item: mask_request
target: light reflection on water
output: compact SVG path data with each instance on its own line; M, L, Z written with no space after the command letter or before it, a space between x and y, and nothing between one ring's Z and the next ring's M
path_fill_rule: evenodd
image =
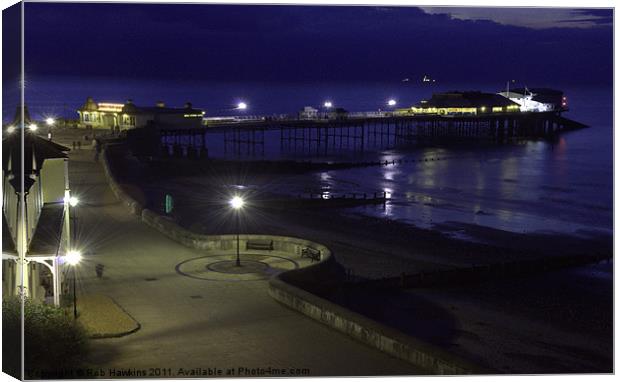
M378 166L323 172L317 180L332 193L351 192L375 192L388 191L392 198L383 206L370 205L348 209L352 213L359 213L411 222L419 226L432 228L434 224L452 221L482 225L517 232L549 231L572 232L579 230L595 230L612 233L612 163L607 161L607 153L611 148L608 137L610 130L604 128L583 130L566 134L555 143L542 141L500 146L474 147L415 148L385 151L376 157L391 164ZM289 190L307 186L307 176L300 175L287 180ZM418 159L445 156L449 159L438 161L422 161ZM397 164L391 165L393 158Z

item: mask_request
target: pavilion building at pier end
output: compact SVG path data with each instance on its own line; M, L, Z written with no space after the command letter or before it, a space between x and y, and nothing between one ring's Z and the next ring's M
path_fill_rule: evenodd
M486 93L478 91L455 91L443 93L434 93L430 99L422 101L417 105L404 109L397 109L396 115L425 114L450 115L483 115L497 113L506 113L519 112L521 108L519 104L501 95L492 93Z
M164 103L160 101L153 107L136 106L132 100L128 100L124 103L95 102L92 97L88 97L85 103L77 112L79 115L79 120L78 127L84 128L103 129L107 129L116 132L135 128L139 128L154 124L163 127L171 126L194 127L200 127L205 113L203 110L193 108L191 103L187 102L182 108L176 108L166 107Z

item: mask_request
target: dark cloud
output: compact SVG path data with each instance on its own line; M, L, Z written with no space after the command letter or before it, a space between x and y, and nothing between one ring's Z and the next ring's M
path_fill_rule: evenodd
M491 20L459 20L445 14L429 14L416 7L271 6L215 5L75 4L26 3L26 70L33 74L202 79L229 81L261 80L268 81L350 81L395 80L431 73L443 81L503 81L507 78L526 78L533 82L549 84L568 81L608 83L612 79L612 27L535 29L500 24ZM580 12L579 17L586 19L601 17L599 13L587 15ZM504 11L494 9L495 16Z
M613 9L577 9L573 11L577 15L590 16L594 16L592 17L580 19L582 21L588 21L596 24L607 25L613 25Z

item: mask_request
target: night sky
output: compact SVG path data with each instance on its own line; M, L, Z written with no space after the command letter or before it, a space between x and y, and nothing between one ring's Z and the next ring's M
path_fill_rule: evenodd
M427 73L444 82L478 81L503 83L508 79L526 80L533 83L582 84L610 84L612 77L612 10L455 8L296 6L113 4L70 4L26 3L26 74L36 76L57 75L219 80L228 81L345 81L418 79Z

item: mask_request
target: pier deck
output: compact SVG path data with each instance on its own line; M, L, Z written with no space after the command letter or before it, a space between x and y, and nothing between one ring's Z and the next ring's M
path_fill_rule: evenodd
M319 154L345 149L363 151L369 147L388 147L423 140L468 140L504 142L516 139L545 138L553 137L561 132L581 128L588 126L563 117L557 112L514 112L512 113L495 113L476 115L438 115L432 114L416 115L357 116L344 118L307 120L277 117L259 117L249 120L209 120L205 126L198 128L173 128L137 129L129 132L130 142L143 142L148 135L151 139L152 145L158 145L156 156L171 156L197 158L207 156L207 134L224 134L224 149L236 154L244 153L251 155L264 154L266 131L279 131L280 146L283 150L296 151L300 148L305 152Z

